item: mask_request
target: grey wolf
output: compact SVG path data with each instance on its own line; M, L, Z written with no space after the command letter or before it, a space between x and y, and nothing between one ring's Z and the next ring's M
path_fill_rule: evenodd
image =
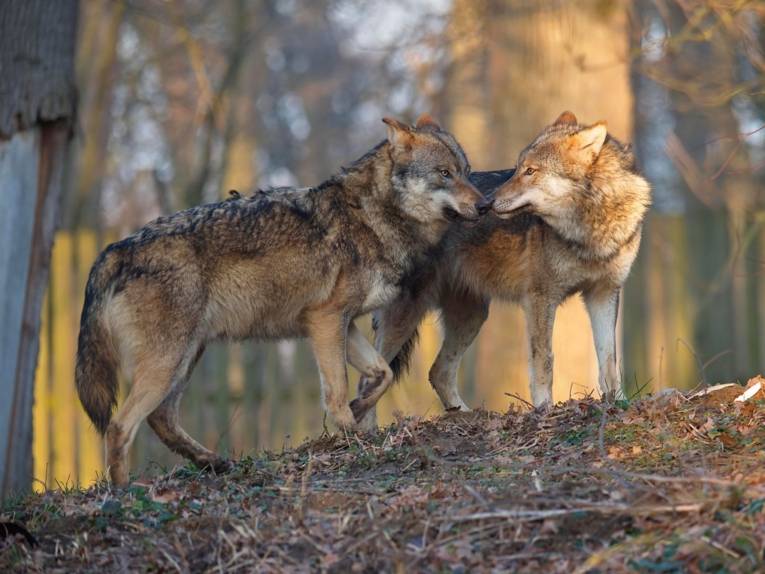
M557 307L570 296L581 293L589 313L599 368L599 388L604 395L618 396L621 392L616 340L616 325L620 293L639 248L643 218L650 203L650 185L637 173L632 150L608 134L604 123L582 126L571 112L565 112L520 153L515 171L497 173L508 177L495 192L492 212L474 225L456 225L444 236L441 262L417 284L400 294L396 302L375 313L376 348L391 364L396 376L405 368L420 321L428 309L439 309L444 332L443 344L428 377L445 408L468 410L457 388L457 370L462 356L486 319L491 298L519 303L524 311L527 326L531 396L535 407L552 404L553 365L552 332ZM359 419L368 413L359 402L351 405ZM361 397L372 382L363 377L358 384ZM365 424L374 424L374 414L369 412Z
M349 429L356 423L347 401L346 359L383 389L393 377L390 368L355 326L354 318L392 302L431 259L450 223L457 218L475 219L490 206L468 179L470 165L458 142L429 116L422 116L414 127L387 118L388 138L350 166L315 188L281 188L193 208L153 221L133 235L105 248L92 267L86 289L79 336L75 378L80 401L98 430L105 435L107 465L112 482L121 486L128 481L127 453L140 423L147 418L151 428L169 448L201 466L224 470L230 463L191 438L180 426L178 406L190 374L209 342L220 339L270 339L309 337L321 376L323 402L337 425ZM117 411L117 375L120 368L133 378L131 389ZM377 395L371 391L365 401L376 401Z

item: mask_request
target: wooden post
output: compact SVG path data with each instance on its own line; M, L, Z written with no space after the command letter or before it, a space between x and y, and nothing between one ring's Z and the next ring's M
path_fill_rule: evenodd
M63 191L67 184L72 126L75 112L74 59L78 0L3 0L0 9L0 286L3 296L0 305L0 498L29 488L32 477L32 415L34 378L39 342L40 312L48 278L49 261Z

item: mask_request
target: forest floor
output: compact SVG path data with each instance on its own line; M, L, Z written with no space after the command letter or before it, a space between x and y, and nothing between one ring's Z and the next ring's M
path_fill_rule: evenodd
M543 414L520 405L503 414L490 412L450 413L433 420L405 419L369 435L328 435L280 453L264 453L241 460L230 474L218 476L184 467L157 478L136 480L127 490L113 491L104 483L86 490L51 491L10 502L0 513L0 520L23 525L39 543L31 545L20 537L0 539L0 571L91 572L131 571L396 572L458 572L505 571L538 572L765 572L765 388L744 402L734 400L745 390L736 384L701 396L673 393L612 405L590 398L568 401Z

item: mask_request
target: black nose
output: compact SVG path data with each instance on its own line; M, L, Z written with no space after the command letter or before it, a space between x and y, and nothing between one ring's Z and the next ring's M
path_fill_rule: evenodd
M476 208L479 214L479 215L483 215L488 212L491 208L493 204L493 199L491 200L483 199L476 204Z

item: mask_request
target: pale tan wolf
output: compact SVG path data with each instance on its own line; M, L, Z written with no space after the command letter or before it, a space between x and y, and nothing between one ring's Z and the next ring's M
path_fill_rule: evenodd
M571 295L581 292L589 313L599 365L599 386L603 394L621 393L616 340L616 325L620 291L638 251L643 219L650 202L650 186L636 171L631 149L609 135L603 123L581 126L571 112L565 112L520 153L515 173L497 189L492 212L474 225L454 225L446 235L440 264L386 308L375 313L377 348L398 374L406 364L421 319L428 309L439 308L446 338L428 377L446 409L468 409L457 389L457 370L462 356L487 317L490 298L519 302L525 312L530 354L530 380L532 403L538 407L552 402L553 362L551 339L556 308ZM370 388L379 393L375 382L363 377L359 384L360 397ZM366 403L359 401L350 405L358 419L366 414ZM369 413L365 425L374 424L373 413Z
M147 417L151 428L168 447L203 467L226 468L229 463L191 438L179 425L179 402L193 368L209 341L224 339L309 337L319 367L323 400L337 425L347 428L356 424L348 403L346 360L385 389L392 376L389 367L353 324L354 318L391 302L428 262L453 218L475 219L490 206L468 179L470 169L466 156L455 139L425 115L413 127L387 118L388 139L319 187L299 189L282 188L202 206L157 219L133 235L106 248L94 264L87 284L78 344L75 382L81 402L97 429L105 434L107 463L112 482L120 486L128 482L127 453L139 424ZM132 376L132 388L113 418L111 413L117 404L117 371L120 366ZM373 403L378 397L370 392L365 400Z

